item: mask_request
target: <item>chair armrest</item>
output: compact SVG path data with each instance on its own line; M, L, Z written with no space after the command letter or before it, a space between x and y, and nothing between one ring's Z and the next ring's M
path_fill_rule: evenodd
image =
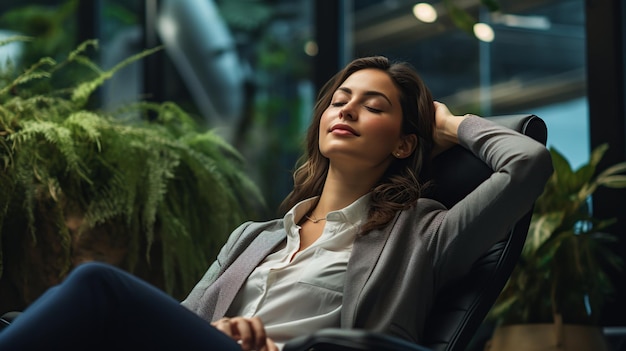
M21 313L22 312L15 311L11 312L8 312L1 316L0 317L0 331L6 327L11 323L12 323L14 319L18 317Z
M295 338L291 340L284 345L283 351L311 351L315 350L324 351L378 351L382 350L389 351L432 351L432 350L408 341L381 333L355 329L349 329L330 328L320 330L311 334Z

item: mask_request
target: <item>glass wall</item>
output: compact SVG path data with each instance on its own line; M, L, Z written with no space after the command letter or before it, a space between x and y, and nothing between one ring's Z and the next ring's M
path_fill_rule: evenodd
M426 18L420 21L415 14L417 1L372 1L354 1L354 17L353 44L354 56L381 54L395 59L409 61L415 66L431 89L435 99L445 102L455 114L474 113L484 116L517 113L533 113L543 118L549 126L548 145L558 148L575 166L587 161L589 150L585 74L585 28L583 0L499 1L500 9L492 13L478 1L454 2L465 14L489 26L493 31L492 41L481 41L473 33L463 30L439 1L426 2L437 15L433 22Z
M102 107L113 108L123 102L144 99L160 101L171 100L197 115L202 124L219 131L243 153L250 165L250 173L263 191L270 209L274 209L291 187L290 173L301 150L301 142L315 94L312 78L317 44L331 39L327 37L315 38L315 3L310 0L291 1L135 0L53 1L27 2L39 6L39 17L29 18L29 29L41 29L41 9L64 11L66 20L53 16L45 23L57 51L67 50L90 34L99 40L98 58L105 68L111 67L122 59L147 48L164 45L164 50L126 68L104 86L100 95ZM560 150L575 167L586 161L590 147L585 74L585 29L584 0L537 0L529 1L501 0L499 12L491 12L477 0L454 1L459 10L490 26L495 34L491 42L479 40L451 18L441 1L428 2L437 15L435 20L419 20L413 12L417 1L401 0L345 0L347 13L340 13L341 21L347 23L348 33L336 33L346 38L346 50L335 54L344 61L357 56L379 54L410 62L417 68L437 99L448 104L453 112L492 115L514 113L533 113L542 117L549 126L548 144ZM3 11L27 7L21 2L3 2ZM316 22L322 26L331 26L320 19Z
M307 124L314 94L310 79L311 57L316 52L313 41L311 1L223 1L201 0L171 1L124 1L102 0L101 24L104 49L102 59L109 66L124 57L143 48L164 45L162 54L144 60L143 64L153 67L136 68L130 75L136 77L136 86L128 83L128 74L118 75L105 89L105 105L114 105L124 99L140 97L175 101L189 111L193 111L204 126L215 130L242 153L249 167L249 174L262 191L267 202L267 216L275 216L274 210L292 187L291 172L301 149L302 135ZM151 77L156 71L159 77Z

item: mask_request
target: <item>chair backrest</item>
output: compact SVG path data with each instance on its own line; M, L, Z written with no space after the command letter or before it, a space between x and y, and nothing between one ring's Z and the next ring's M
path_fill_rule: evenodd
M506 239L496 244L472 266L470 274L439 291L434 306L428 316L423 345L437 351L464 351L502 290L520 256L529 227L532 214L532 208L510 230ZM450 207L464 197L492 173L491 169L467 150L457 146L440 155L434 160L433 171L434 186L429 196ZM547 140L547 129L543 120L535 115L509 115L488 117L488 119L517 131L545 144Z

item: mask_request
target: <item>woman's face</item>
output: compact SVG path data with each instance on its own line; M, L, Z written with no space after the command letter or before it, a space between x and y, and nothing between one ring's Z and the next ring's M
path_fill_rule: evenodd
M349 76L334 93L330 104L320 118L319 144L320 152L331 161L331 166L346 166L356 170L379 169L384 172L395 157L408 157L415 147L415 136L403 136L401 131L402 123L402 110L400 104L399 91L389 76L383 71L376 69L362 69Z

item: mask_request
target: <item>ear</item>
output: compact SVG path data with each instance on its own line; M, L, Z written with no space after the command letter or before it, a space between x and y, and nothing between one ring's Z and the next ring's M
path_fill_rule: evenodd
M413 153L416 148L418 144L418 137L414 134L409 134L401 137L398 144L394 150L393 154L396 158L401 159L405 158L409 156Z

